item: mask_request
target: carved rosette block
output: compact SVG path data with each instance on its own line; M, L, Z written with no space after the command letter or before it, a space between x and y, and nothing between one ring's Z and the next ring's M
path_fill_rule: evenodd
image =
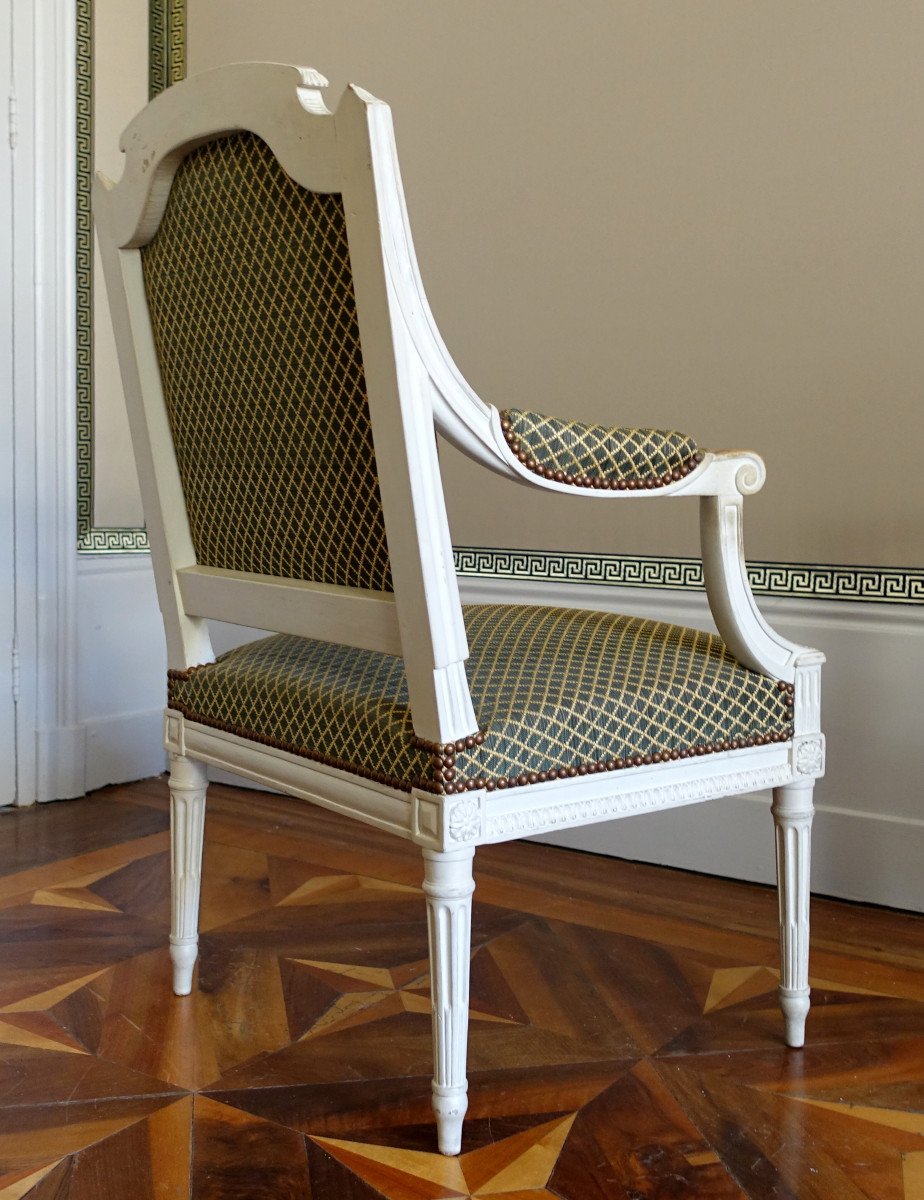
M173 965L175 995L188 995L191 991L193 971L198 951L198 923L205 808L208 779L205 765L175 753L171 757L170 786L171 868L171 919L170 954Z
M467 1107L466 1059L468 1024L472 894L475 888L472 876L473 847L444 852L424 849L425 878L423 888L427 900L434 1050L433 1107L437 1122L439 1147L442 1154L453 1155L460 1151L462 1124Z
M482 833L482 813L481 806L475 798L466 798L456 802L449 808L447 825L450 839L455 842L470 842L476 840Z
M805 1023L810 1004L808 978L811 827L813 818L812 779L774 789L772 809L776 830L776 848L780 934L781 967L780 1002L784 1017L787 1044L795 1048L804 1045Z
M817 777L824 773L825 757L824 737L818 734L794 738L793 761L795 770L799 775Z

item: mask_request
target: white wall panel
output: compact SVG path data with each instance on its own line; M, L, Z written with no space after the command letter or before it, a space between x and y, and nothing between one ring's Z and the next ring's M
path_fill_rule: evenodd
M0 806L12 803L15 796L16 765L15 710L13 699L12 652L15 631L14 590L14 461L13 457L14 423L12 289L4 284L0 289ZM0 190L0 279L11 280L13 272L12 189L4 186ZM11 92L12 49L0 52L0 95L9 96ZM11 46L12 7L9 0L0 1L0 25L7 45ZM4 165L0 178L9 177L12 169L12 147L7 143L2 150Z

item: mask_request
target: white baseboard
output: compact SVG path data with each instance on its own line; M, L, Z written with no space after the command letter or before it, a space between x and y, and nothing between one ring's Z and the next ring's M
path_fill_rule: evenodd
M631 817L588 828L578 828L534 839L541 842L628 859L768 884L775 883L774 838L769 792L754 795L725 798L661 813ZM924 860L924 821L891 818L882 814L854 812L818 804L813 829L812 892L820 894L914 910L924 910L921 864Z
M69 799L82 796L86 790L87 729L84 724L66 727L38 730L36 737L36 759L38 766L38 776L36 782L36 797L39 803L59 799Z
M90 791L113 783L121 783L161 774L166 768L166 753L163 746L163 708L128 714L96 718L86 721L86 790Z

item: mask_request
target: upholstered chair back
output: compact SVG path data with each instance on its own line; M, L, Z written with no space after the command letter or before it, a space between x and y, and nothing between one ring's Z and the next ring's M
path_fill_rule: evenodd
M212 139L188 153L177 169L157 234L141 250L143 274L163 389L197 562L202 566L384 591L393 590L369 413L343 205L340 195L307 191L287 175L264 140L247 131Z

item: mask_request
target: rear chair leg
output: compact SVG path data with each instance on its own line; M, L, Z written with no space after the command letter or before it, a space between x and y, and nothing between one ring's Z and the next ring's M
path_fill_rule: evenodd
M801 1047L804 1043L805 1024L810 1005L808 977L810 868L810 836L813 813L812 799L814 779L774 788L772 810L775 823L781 959L780 1002L784 1017L786 1042L790 1047Z
M454 1155L460 1152L462 1125L467 1106L466 1055L467 1051L472 895L474 888L472 873L473 847L446 852L423 850L425 873L423 889L427 898L434 1051L433 1106L437 1122L439 1149L443 1154Z
M170 942L170 954L173 965L173 989L177 996L187 995L191 991L193 971L198 951L198 922L205 807L208 779L205 765L179 754L172 754L169 782L171 801L171 888L172 910Z

